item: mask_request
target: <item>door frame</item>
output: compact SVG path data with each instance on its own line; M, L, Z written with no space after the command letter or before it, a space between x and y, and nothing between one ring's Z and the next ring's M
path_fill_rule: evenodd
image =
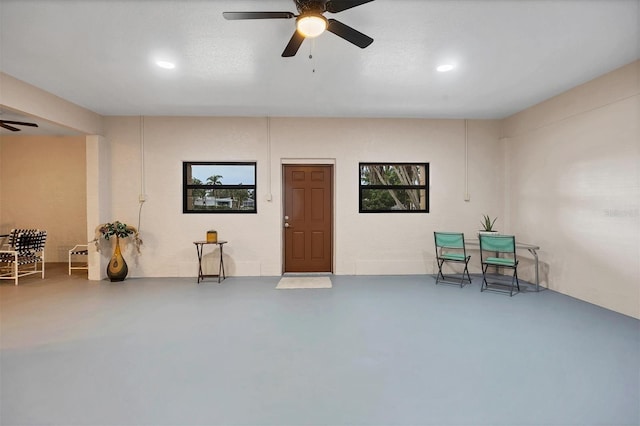
M284 170L285 166L293 165L306 166L331 166L332 174L332 189L331 228L331 274L335 274L336 256L336 192L336 162L335 158L281 158L280 165L281 193L280 213L278 221L278 225L281 231L281 275L285 273L285 250L286 246L284 226L285 198L285 185Z

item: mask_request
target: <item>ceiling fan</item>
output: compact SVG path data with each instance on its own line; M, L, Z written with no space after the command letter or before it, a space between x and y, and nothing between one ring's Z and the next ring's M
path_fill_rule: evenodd
M4 128L8 130L16 132L16 131L20 131L20 129L13 126L17 125L22 126L37 127L39 126L35 123L25 122L6 120L0 120L0 127Z
M291 12L223 12L223 17L228 20L265 19L287 19L296 18L296 30L283 52L282 57L294 57L305 38L311 38L316 37L326 30L361 48L367 48L374 40L370 37L334 19L328 19L323 16L323 12L336 13L370 2L374 0L293 0L299 13L298 15Z

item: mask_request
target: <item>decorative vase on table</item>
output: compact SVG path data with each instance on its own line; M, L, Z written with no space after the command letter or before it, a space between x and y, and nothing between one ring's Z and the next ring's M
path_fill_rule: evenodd
M128 267L122 255L119 243L119 239L120 238L116 237L116 242L115 249L107 268L107 275L111 282L116 282L123 281L126 277L128 273Z

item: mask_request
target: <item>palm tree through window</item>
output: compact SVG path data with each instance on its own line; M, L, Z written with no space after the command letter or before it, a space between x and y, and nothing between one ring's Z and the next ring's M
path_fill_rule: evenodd
M256 213L256 162L183 162L183 213Z

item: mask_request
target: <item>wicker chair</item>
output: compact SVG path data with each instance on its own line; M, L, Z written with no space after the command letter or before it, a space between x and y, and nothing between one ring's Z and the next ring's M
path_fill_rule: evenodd
M29 230L25 232L16 232L11 239L12 247L6 250L0 250L0 279L10 279L15 281L15 285L18 285L18 279L27 275L40 274L43 280L45 272L44 251L47 235L47 231Z

